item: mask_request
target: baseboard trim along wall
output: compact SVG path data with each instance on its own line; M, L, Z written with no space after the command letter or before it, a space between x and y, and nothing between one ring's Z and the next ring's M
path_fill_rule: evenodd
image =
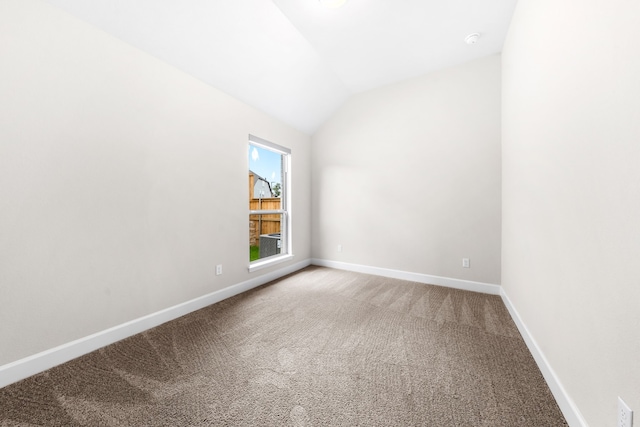
M16 361L0 367L0 388L29 377L103 347L147 330L210 305L252 289L299 270L311 264L311 260L308 259L260 276L225 288L197 298L102 331Z
M589 427L579 410L564 388L545 356L505 292L502 287L500 295L534 359L547 383L566 420L571 427Z
M315 265L350 271L381 276L422 283L489 294L496 295L500 295L501 288L499 285L437 276L376 267L341 262L314 258L310 262Z
M577 407L566 391L502 287L498 285L369 266L319 259L308 259L291 265L157 312L19 360L0 367L0 388L29 377L103 347L157 326L210 305L252 289L304 268L311 264L326 267L428 284L501 296L503 301L537 364L569 425L573 427L588 427Z
M315 265L399 279L459 289L472 291L501 296L502 299L546 381L564 416L571 427L589 427L577 407L564 388L539 347L501 286L492 284L429 275L341 262L314 258L310 262Z

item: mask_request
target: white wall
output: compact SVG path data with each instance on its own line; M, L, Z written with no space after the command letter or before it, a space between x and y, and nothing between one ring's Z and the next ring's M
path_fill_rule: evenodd
M309 137L86 24L50 6L33 0L0 0L0 366L10 362L269 272L248 273L247 142L250 133L292 149L294 246L295 262L310 258L310 191ZM224 275L215 277L215 263L224 265Z
M351 98L312 138L312 255L316 258L495 284L500 284L500 58L496 55L456 67L360 94ZM471 269L462 268L462 257L471 258ZM337 244L343 244L343 252L337 253Z
M637 414L640 409L640 241L640 21L640 2L627 0L585 1L519 0L503 53L503 237L502 280L504 288L571 398L590 426L613 426L616 421L616 398L621 395Z

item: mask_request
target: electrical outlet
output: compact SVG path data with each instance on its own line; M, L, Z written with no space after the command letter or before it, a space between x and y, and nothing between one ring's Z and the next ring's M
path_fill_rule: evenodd
M338 244L337 248L337 252L342 252L342 245L340 244Z
M216 265L216 275L222 275L222 265Z
M633 427L633 412L625 402L618 396L618 419L616 427Z
M468 258L463 258L462 260L462 264L463 268L470 268L470 259Z

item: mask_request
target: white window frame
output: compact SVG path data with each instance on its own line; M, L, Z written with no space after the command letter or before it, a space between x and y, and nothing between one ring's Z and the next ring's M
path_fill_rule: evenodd
M291 231L291 181L290 177L291 163L291 149L276 144L253 135L249 135L249 144L255 146L275 152L281 155L283 160L282 165L283 170L281 200L281 209L275 210L249 210L249 216L259 214L282 214L281 229L281 253L270 257L250 262L249 267L250 272L262 269L283 262L293 259Z

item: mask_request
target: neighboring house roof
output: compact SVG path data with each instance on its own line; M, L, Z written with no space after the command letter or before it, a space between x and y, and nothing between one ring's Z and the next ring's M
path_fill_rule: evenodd
M249 169L249 174L254 176L254 187L253 198L272 198L276 197L272 190L271 185L267 180Z

